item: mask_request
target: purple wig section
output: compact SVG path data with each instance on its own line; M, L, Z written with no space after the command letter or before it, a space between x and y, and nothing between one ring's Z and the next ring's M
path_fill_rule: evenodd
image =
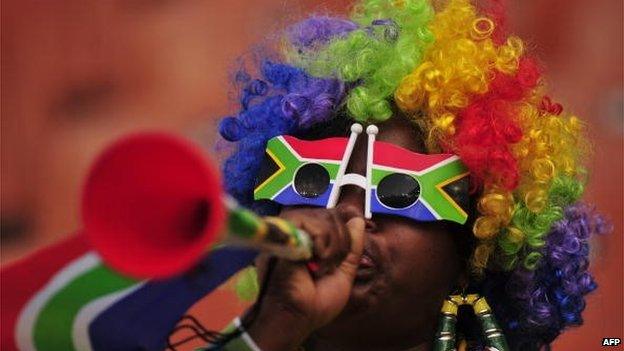
M358 24L344 19L321 16L323 17L311 17L292 26L287 30L288 39L295 48L303 50L313 48L328 43L332 38L341 37L358 28Z
M253 189L256 175L262 162L267 141L274 136L303 131L315 124L332 119L343 102L348 89L342 81L336 79L312 77L302 70L291 65L264 60L259 67L260 77L253 80L246 71L242 70L236 74L236 83L242 86L240 97L240 111L234 116L226 117L220 122L219 132L226 141L237 142L236 149L224 162L222 171L226 190L242 204L262 213L272 213L276 209L270 205L253 203ZM292 26L288 31L288 36L294 47L300 49L311 48L319 44L327 43L331 38L343 35L358 28L356 24L346 20L328 17L313 17Z
M260 68L261 78L252 80L246 72L239 72L236 79L243 87L240 97L240 111L236 115L222 119L219 126L219 132L225 140L237 142L237 147L233 154L225 160L222 170L226 191L242 204L262 213L272 213L271 209L253 202L253 190L256 176L263 160L267 141L274 136L288 134L303 130L315 124L331 119L341 104L345 96L345 85L337 79L328 79L311 77L301 69L286 64L264 61Z
M484 285L484 292L504 328L511 345L516 349L531 350L552 342L566 327L579 325L583 322L581 314L585 307L585 295L596 289L597 285L588 270L589 262L589 239L592 234L604 234L610 230L609 225L586 204L578 203L565 208L564 217L553 225L549 234L542 252L543 260L534 272L520 267L509 273L492 273L487 276Z

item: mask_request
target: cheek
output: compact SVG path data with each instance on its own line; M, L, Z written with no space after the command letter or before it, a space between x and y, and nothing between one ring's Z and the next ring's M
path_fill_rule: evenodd
M392 281L395 288L403 291L412 296L418 295L423 298L430 294L437 296L441 292L447 293L459 276L460 262L451 232L418 229L411 225L401 224L388 228L388 233L385 237L390 260L389 269Z

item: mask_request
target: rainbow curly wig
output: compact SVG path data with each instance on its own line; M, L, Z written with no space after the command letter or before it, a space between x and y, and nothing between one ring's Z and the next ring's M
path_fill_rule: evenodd
M241 88L239 113L221 120L220 133L227 141L236 142L236 149L223 164L227 191L244 204L263 214L275 213L276 208L253 200L253 185L260 166L267 140L277 135L303 133L316 125L340 118L372 123L391 118L397 108L422 129L429 153L445 152L459 155L471 173L478 214L471 225L476 242L470 265L505 332L512 349L536 349L549 344L567 327L582 324L581 313L585 306L584 296L597 286L588 270L589 239L591 234L606 232L607 226L591 207L578 201L584 190L586 172L582 164L588 148L582 135L583 123L546 95L539 63L528 54L522 40L505 32L502 6L495 2L486 8L478 8L466 0L451 0L439 9L426 0L360 0L347 18L312 17L294 25L286 31L277 55L261 60L257 68L239 71L235 79Z

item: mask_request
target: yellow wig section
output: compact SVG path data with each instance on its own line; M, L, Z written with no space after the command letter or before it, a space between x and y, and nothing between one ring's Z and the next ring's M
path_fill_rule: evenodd
M479 216L474 223L473 233L479 239L471 262L476 273L482 272L492 255L497 253L497 263L506 270L520 263L530 269L535 267L541 256L537 251L542 246L552 223L562 217L564 208L581 195L584 182L584 171L580 163L586 146L581 136L582 126L578 118L571 116L560 116L544 107L545 98L539 85L514 107L516 122L522 131L522 139L510 147L517 164L520 177L518 188L509 189L495 182L484 185L478 203ZM514 75L524 54L524 44L519 38L511 36L500 46L493 41L494 21L479 14L469 0L450 0L444 9L436 14L429 27L435 39L425 52L422 62L409 74L403 78L394 95L396 104L419 124L426 133L429 152L454 150L454 136L458 127L457 115L477 97L487 92L495 74Z
M395 102L404 112L424 111L424 118L417 120L429 133L427 144L431 152L439 151L439 139L449 140L455 132L454 122L457 111L467 106L472 95L485 93L495 70L505 73L512 74L517 70L519 57L523 54L523 45L521 40L511 36L503 46L496 46L491 38L494 28L494 22L490 19L478 15L473 5L467 0L452 0L442 12L437 13L430 25L430 30L434 33L435 41L427 50L423 61L415 70L404 78L395 92Z

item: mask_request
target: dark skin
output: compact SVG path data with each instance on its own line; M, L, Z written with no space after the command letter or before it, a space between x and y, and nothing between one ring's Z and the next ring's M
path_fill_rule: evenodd
M320 265L320 271L311 273L305 264L278 260L266 288L266 294L257 318L248 332L262 350L295 350L304 345L307 351L358 350L384 351L417 350L431 350L442 301L454 287L466 283L465 262L458 247L457 233L441 222L424 223L394 216L375 216L368 220L364 218L364 190L354 186L345 186L335 209L304 207L285 207L279 215L311 234L315 245L315 256ZM380 124L377 140L389 142L412 151L424 153L422 138L406 118L398 116ZM366 155L365 134L359 137L347 171L365 175ZM261 258L258 263L260 274L266 269L266 258Z

